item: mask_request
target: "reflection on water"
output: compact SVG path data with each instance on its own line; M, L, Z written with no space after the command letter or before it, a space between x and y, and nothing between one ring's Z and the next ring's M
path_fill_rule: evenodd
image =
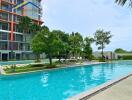
M48 86L48 80L49 74L45 72L44 72L41 78L41 81L44 87Z

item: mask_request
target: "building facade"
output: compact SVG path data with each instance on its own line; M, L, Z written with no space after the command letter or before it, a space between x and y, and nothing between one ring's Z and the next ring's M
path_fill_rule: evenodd
M44 22L41 21L41 9L39 9L30 4L18 9L14 10L13 14L12 11L12 9L11 8L15 6L13 5L19 4L25 1L29 1L32 2L37 5L40 6L40 4L41 0L0 0L0 60L11 60L12 58L17 60L26 59L34 59L33 54L31 50L31 46L32 34L24 33L24 34L19 30L18 25L21 17L26 16L30 17L33 21L34 22L40 25ZM12 42L10 38L11 32L11 27L12 15L13 15L14 25L13 23L14 28L13 33L13 44L11 48L11 42ZM10 50L13 49L13 51Z

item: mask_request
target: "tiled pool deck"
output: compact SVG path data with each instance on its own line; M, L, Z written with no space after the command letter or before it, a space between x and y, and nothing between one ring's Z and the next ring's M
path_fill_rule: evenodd
M96 88L91 90L92 91L86 91L82 93L77 95L70 98L68 99L71 100L132 100L132 74L128 74L130 75L127 75L116 80L108 82Z

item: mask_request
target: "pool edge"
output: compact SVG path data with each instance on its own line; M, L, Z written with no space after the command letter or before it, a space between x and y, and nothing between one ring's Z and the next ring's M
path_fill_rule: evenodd
M69 98L67 99L70 100L86 100L99 93L107 89L120 82L121 81L125 80L126 79L131 76L132 76L132 73L130 73L126 75L114 80L112 80L103 84L96 87L90 90L87 90L81 93L76 95Z

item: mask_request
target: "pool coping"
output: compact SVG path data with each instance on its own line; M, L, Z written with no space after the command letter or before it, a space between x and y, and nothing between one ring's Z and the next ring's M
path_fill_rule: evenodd
M76 95L69 98L67 99L70 100L87 100L92 97L96 95L97 94L98 94L103 91L113 86L114 85L115 85L120 82L126 79L131 76L132 76L132 73L130 73L126 75L121 77L114 80L111 80L107 82L92 89L91 90L87 90L81 93Z
M109 62L94 62L92 63L82 64L78 64L68 65L64 67L57 68L47 69L38 70L25 72L16 73L6 74L8 73L2 74L0 75L6 76L17 75L26 74L38 72L47 71L56 70L60 69L71 68L85 66L92 65L105 64Z

